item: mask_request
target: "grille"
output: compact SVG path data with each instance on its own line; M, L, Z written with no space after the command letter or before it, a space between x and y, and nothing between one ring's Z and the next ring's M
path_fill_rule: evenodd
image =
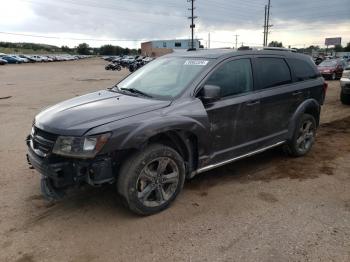
M34 126L33 127L33 133L30 135L32 136L33 148L40 151L44 154L46 155L51 153L56 140L57 139L57 135L44 131Z

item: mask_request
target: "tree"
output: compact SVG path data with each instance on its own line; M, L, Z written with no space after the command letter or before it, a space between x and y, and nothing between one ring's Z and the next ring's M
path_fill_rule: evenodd
M77 48L77 50L78 54L83 55L89 55L90 53L90 48L88 44L84 43L80 44L79 44Z
M343 48L343 51L348 52L350 52L350 42L348 43L347 43L346 47Z
M342 52L343 51L343 47L340 45L335 45L334 50L336 52Z
M72 51L68 46L61 46L62 53L63 52L67 52L68 53Z
M283 47L283 46L282 42L274 41L271 42L267 45L270 47Z
M112 45L104 45L100 47L100 54L103 55L116 55L117 51L116 53L116 47Z

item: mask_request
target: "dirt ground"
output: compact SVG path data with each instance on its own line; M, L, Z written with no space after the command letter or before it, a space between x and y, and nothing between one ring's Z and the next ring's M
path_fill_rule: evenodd
M36 171L28 169L25 156L26 152L25 137L30 131L33 118L42 108L68 98L110 86L128 72L109 72L104 70L104 62L100 58L80 61L42 64L0 66L0 137L0 261L32 262L37 261L233 261L350 261L350 107L341 105L339 98L339 81L330 81L326 102L322 114L322 122L314 148L307 157L295 159L287 157L277 149L217 169L198 176L186 184L182 193L168 210L150 217L137 217L122 207L113 187L85 188L55 204L49 204L41 198L39 184L39 176Z

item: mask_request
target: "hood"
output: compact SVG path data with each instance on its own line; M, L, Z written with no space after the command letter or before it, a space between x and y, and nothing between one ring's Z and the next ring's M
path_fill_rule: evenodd
M62 135L82 136L90 129L98 126L147 112L163 108L170 105L171 101L164 101L149 99L141 97L131 96L113 92L111 91L103 90L78 97L68 100L62 102L46 109L39 113L35 118L35 126L41 129L51 133Z

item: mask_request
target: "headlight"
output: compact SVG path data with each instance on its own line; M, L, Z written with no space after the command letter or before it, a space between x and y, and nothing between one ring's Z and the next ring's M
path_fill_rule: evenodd
M84 137L77 137L59 136L56 141L53 149L53 153L59 155L80 158L91 158L95 157L98 152L100 152L103 147L107 142L111 135L111 133L100 134L100 135Z

